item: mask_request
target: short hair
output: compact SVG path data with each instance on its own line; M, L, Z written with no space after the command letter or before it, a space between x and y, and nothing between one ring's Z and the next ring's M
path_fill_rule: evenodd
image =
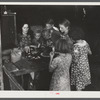
M63 19L63 20L59 22L59 24L64 25L66 27L70 27L71 24L69 20L67 19Z
M55 51L61 53L70 53L71 49L70 51L70 44L67 43L69 42L65 39L60 38L60 39L56 41L55 46Z
M47 24L54 25L54 23L53 19L48 19L46 23Z
M37 33L41 33L43 31L39 29L38 29L34 31L35 35Z
M36 34L36 33L40 33L40 36L42 34L42 30L43 30L42 26L37 25L35 26L31 26L31 29L33 33L33 39L34 37Z
M80 39L84 39L84 36L85 34L82 28L78 27L73 27L70 31L70 35L69 33L70 38L71 38L75 41L79 40Z
M51 29L44 29L42 32L42 34L43 38L49 39L47 38L49 38L50 30Z

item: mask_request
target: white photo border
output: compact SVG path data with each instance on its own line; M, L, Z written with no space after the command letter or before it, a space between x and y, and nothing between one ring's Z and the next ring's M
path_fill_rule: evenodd
M72 91L68 92L63 91L65 92L57 91L0 91L0 98L100 98L100 92L98 91L99 92L89 91L90 92L82 91L81 92L75 91L76 92ZM100 2L0 2L0 5L91 5L100 6Z

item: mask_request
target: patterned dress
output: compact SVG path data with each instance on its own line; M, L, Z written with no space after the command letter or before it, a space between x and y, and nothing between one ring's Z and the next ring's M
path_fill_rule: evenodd
M29 35L25 36L23 35L19 35L19 46L23 48L26 46L29 46L31 43L31 36Z
M50 90L53 91L70 91L70 81L69 70L72 59L72 58L71 54L60 54L58 57L54 58L51 65L49 69L52 73L53 71L53 73L50 86Z
M74 48L73 57L71 68L71 85L75 85L77 90L81 90L85 88L85 86L89 85L90 83L91 85L91 78L89 64L88 58L88 54L91 53L90 47L89 46L87 42L83 40L83 41L80 42L82 43L78 43L74 44Z

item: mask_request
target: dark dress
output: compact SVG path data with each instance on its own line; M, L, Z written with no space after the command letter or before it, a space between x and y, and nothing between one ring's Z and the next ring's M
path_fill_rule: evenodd
M29 34L26 36L25 36L22 34L18 34L18 47L22 48L24 50L25 45L26 46L30 46L31 44L31 35ZM26 91L27 90L31 87L27 86L29 85L31 77L30 78L30 74L26 74L24 75L23 76L23 82L24 80L23 87ZM24 52L22 56L25 57Z
M38 40L34 38L33 37L32 44L33 45L38 46L40 43L40 47L43 43L43 39L41 38Z
M72 58L71 54L60 54L58 57L54 58L51 65L49 69L52 73L53 71L53 73L50 86L50 90L53 91L70 91L70 81L69 70L72 59Z
M62 38L66 39L69 44L73 46L73 43L68 34L63 34L65 35L61 35L61 39Z
M61 38L66 39L68 44L69 44L70 52L72 52L73 47L73 43L68 34L64 34L62 35L61 33Z
M77 90L81 90L85 88L85 86L89 85L90 83L91 85L91 77L89 65L88 56L88 55L90 51L91 53L90 48L87 42L83 40L82 39L82 43L78 43L74 44L73 59L71 67L71 85L75 85Z
M60 36L60 32L54 29L54 28L51 28L51 29L44 29L45 33L43 34L44 41L45 43L48 41L50 42L50 41L52 42L52 45L55 45L56 41L62 37ZM46 42L45 42L46 41Z
M53 43L54 46L56 42L56 41L61 38L60 34L61 33L53 28L51 30L51 39Z

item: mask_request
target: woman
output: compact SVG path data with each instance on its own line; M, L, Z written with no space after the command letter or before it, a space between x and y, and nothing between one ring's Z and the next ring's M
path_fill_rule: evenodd
M88 43L84 40L83 41L84 33L81 28L75 27L77 28L73 28L71 31L70 35L74 43L73 52L73 58L71 68L71 85L75 85L78 92L79 91L80 91L85 88L85 86L89 85L90 83L91 85L91 78L89 64L88 58L88 54L91 54L91 51Z
M29 33L29 25L28 24L25 24L22 26L22 34L19 34L18 41L19 42L19 46L22 49L22 52L25 52L27 53L30 52L30 47L29 47L32 44L32 38L31 38L31 34ZM34 81L34 72L32 72L30 74L31 75L31 79L29 80L29 74L24 75L24 81L26 81L27 82L30 81L30 86L32 86L33 87L33 81ZM27 89L25 85L24 88ZM22 56L24 56L23 54ZM31 79L33 79L31 80ZM26 80L27 80L27 81ZM28 84L28 83L27 83Z
M59 25L61 33L61 37L67 39L69 43L72 43L71 39L69 37L70 26L71 24L69 20L65 19L63 20L59 23Z
M28 24L24 24L22 27L22 34L19 34L18 38L19 46L24 52L24 49L27 53L29 51L29 47L31 44L31 35L29 33L29 25Z
M69 20L65 19L63 20L59 23L59 25L61 33L61 38L63 38L67 40L70 45L70 49L72 49L73 45L73 43L69 36L70 34L69 35L70 31L70 28L71 24Z
M53 72L53 73L50 86L50 90L53 91L70 91L70 81L69 70L72 59L72 55L71 57L69 45L66 39L60 39L58 40L57 41L55 47L55 51L59 53L59 55L53 59L54 54L52 51L50 54L51 57L49 70L51 71L49 72Z

